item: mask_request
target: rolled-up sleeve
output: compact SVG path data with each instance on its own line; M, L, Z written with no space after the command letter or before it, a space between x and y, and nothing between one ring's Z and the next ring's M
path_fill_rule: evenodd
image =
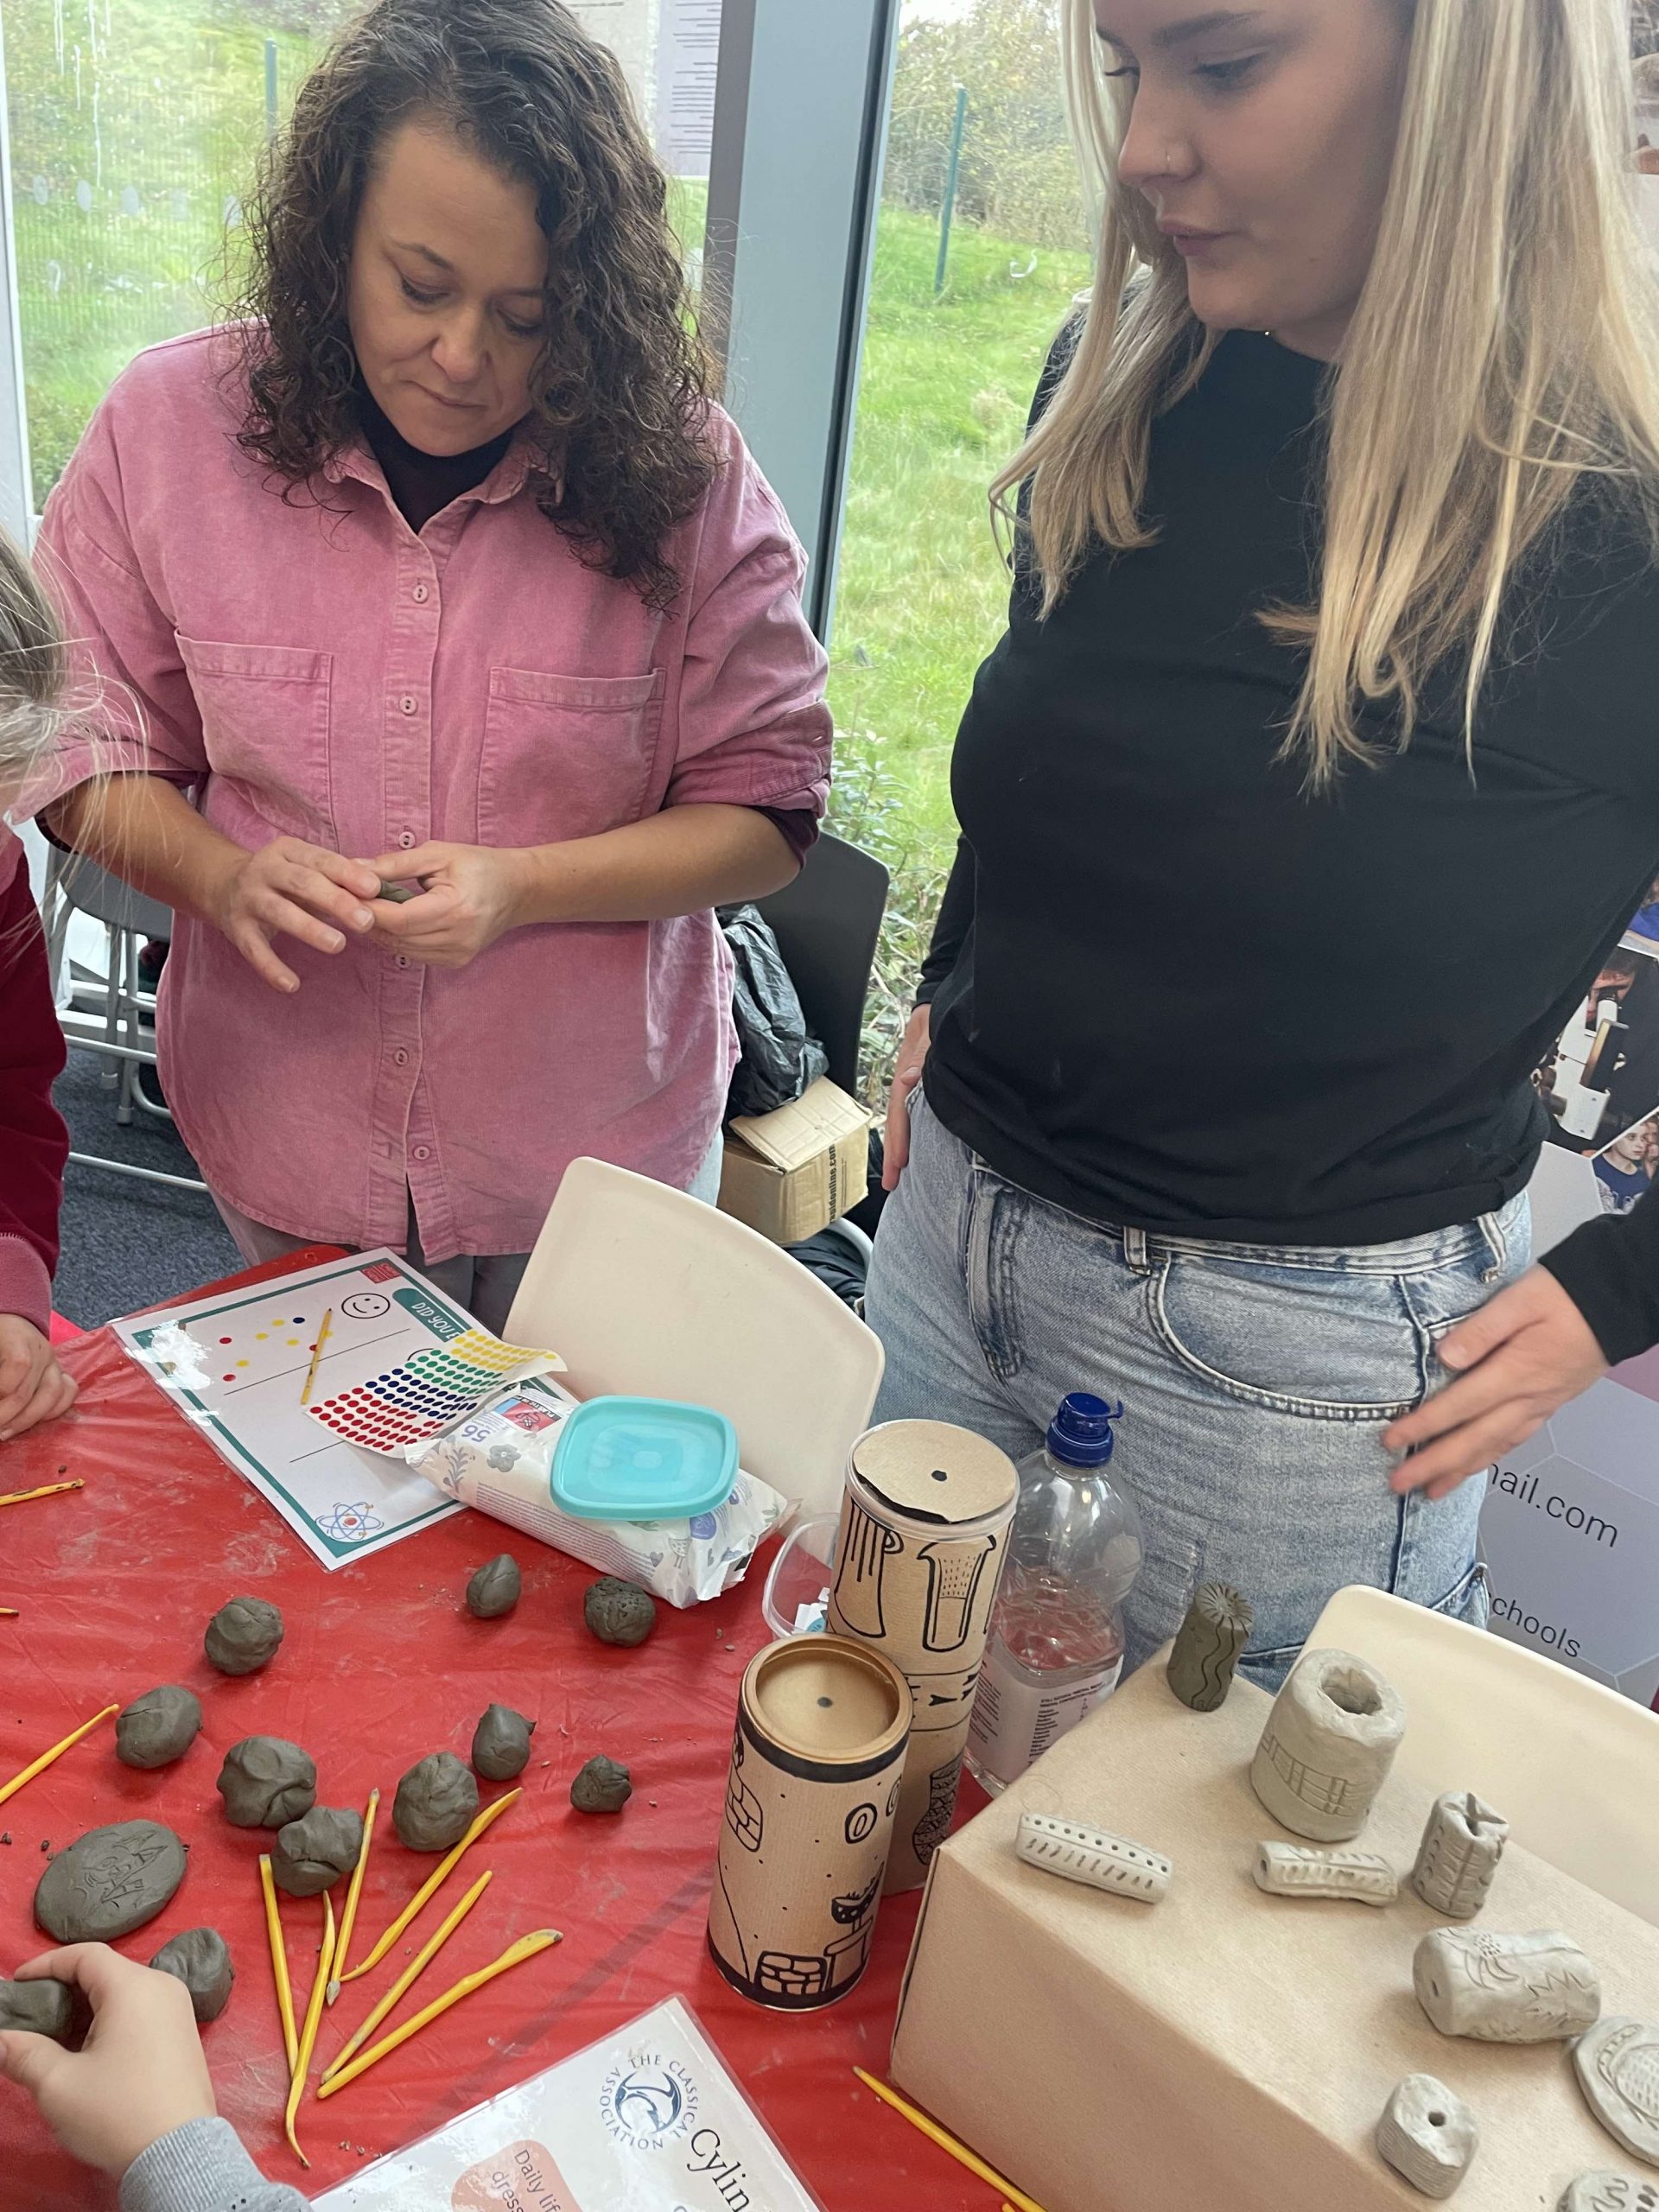
M779 503L730 424L721 418L723 466L699 518L683 656L676 756L665 800L668 804L717 803L822 815L828 802L833 728L823 695L828 659L806 620L799 598L806 560Z
M48 499L35 553L36 567L54 597L71 645L71 711L57 748L24 797L27 809L34 812L97 773L148 772L188 786L207 772L200 717L179 652L175 626L147 575L124 500L120 450L131 397L123 378L106 397Z

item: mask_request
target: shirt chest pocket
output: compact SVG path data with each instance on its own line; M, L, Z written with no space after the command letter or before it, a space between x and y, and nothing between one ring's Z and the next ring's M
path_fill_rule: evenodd
M233 786L238 807L276 831L331 845L335 838L329 748L333 655L301 647L203 641L177 633L177 645L200 715L205 753L212 775Z
M661 670L626 677L581 677L499 666L491 671L478 795L478 838L485 845L509 847L562 842L601 832L639 819L646 806L663 713L664 677Z

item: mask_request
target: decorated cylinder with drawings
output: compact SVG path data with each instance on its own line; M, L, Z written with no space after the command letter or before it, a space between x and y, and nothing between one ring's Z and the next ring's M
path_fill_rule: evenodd
M852 1449L837 1543L829 1624L837 1633L882 1651L907 1679L913 1702L911 1741L887 1878L887 1892L918 1887L949 1828L1018 1486L1014 1465L997 1446L961 1427L933 1421L900 1421L868 1430Z
M742 1684L710 1911L709 1948L723 1976L745 1995L775 2010L812 2011L834 2003L856 1986L868 1963L899 1801L911 1715L909 1685L880 1653L830 1635L808 1635L770 1645L748 1666Z

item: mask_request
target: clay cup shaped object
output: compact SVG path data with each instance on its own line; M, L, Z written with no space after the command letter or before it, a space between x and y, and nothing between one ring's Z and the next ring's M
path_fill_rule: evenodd
M1250 1769L1251 1783L1266 1810L1291 1832L1320 1843L1344 1843L1360 1834L1394 1760L1405 1726L1405 1710L1399 1695L1375 1668L1350 1652L1325 1648L1303 1653L1274 1701Z

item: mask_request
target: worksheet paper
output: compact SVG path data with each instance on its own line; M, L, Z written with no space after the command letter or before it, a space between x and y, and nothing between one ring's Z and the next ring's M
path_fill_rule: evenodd
M116 1335L176 1406L274 1507L327 1569L378 1550L459 1510L404 1461L401 1448L461 1419L505 1383L562 1368L554 1354L505 1345L388 1249L299 1270L278 1281L181 1304L113 1324ZM307 1401L306 1384L319 1342L321 1346Z
M421 2142L381 2160L318 2201L316 2212L818 2212L682 2000L672 1999L609 2037L474 2111Z

